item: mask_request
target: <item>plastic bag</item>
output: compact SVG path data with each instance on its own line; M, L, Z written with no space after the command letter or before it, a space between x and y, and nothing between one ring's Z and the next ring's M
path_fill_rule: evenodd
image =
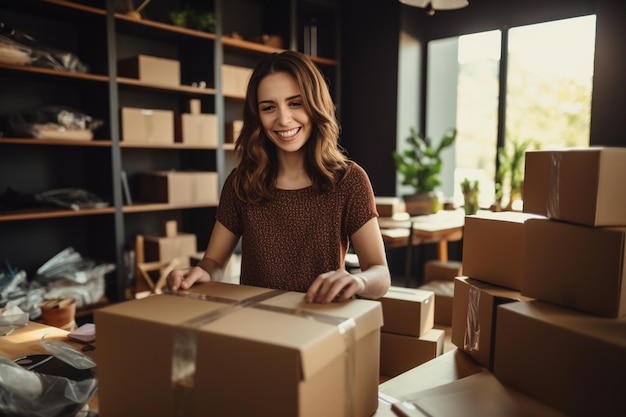
M15 29L3 22L0 22L0 32L5 43L11 42L12 48L22 51L30 52L30 56L20 58L26 62L34 66L85 73L89 71L89 67L85 64L73 53L52 48L41 44L35 38L28 34Z
M92 132L103 125L103 121L92 117L78 110L64 106L46 106L34 111L21 111L13 113L8 117L8 127L9 133L17 137L39 138L43 139L48 137L84 139L92 139L93 135Z
M98 384L95 372L95 363L81 352L68 345L61 342L43 341L42 345L53 350L53 355L29 355L12 361L0 355L0 415L14 417L62 417L75 416L83 410L97 389Z
M42 192L35 195L35 199L38 201L78 211L79 210L87 208L99 208L108 207L109 203L105 201L93 192L79 188L66 188L64 189L59 189Z

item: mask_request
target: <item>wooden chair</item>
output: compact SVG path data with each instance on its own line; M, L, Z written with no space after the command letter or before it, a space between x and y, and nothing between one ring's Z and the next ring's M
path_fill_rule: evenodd
M177 268L183 268L188 266L188 259L185 257L179 257L166 261L159 261L145 262L144 243L144 235L137 235L135 242L136 261L135 298L141 298L148 295L161 294L166 286L166 278L171 271ZM158 278L154 281L152 274L158 271Z

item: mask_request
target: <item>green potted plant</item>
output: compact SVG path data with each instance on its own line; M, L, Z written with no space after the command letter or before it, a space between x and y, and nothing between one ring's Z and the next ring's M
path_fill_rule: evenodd
M440 209L441 203L435 193L436 188L441 185L440 176L443 162L441 156L442 151L452 145L456 138L457 132L455 128L448 129L437 146L433 146L432 141L414 128L410 127L410 136L406 139L411 147L401 152L394 151L393 156L396 170L402 177L402 185L413 187L414 193L403 196L407 212L411 215L417 215L435 213Z

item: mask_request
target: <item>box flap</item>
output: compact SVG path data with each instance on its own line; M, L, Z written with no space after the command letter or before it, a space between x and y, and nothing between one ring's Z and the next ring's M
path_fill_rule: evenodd
M381 302L384 302L384 299L392 299L404 301L408 301L421 303L422 302L427 302L434 295L433 291L422 289L418 289L402 287L391 286L386 294L381 298Z

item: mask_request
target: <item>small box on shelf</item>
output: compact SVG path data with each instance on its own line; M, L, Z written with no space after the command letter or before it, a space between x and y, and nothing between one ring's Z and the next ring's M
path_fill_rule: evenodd
M170 144L174 143L174 115L173 111L167 110L137 108L127 107L123 107L121 111L121 140L125 142L160 144Z
M143 82L168 86L180 86L180 62L176 60L140 54L139 55L124 59L118 61L118 75L124 77L133 78Z

